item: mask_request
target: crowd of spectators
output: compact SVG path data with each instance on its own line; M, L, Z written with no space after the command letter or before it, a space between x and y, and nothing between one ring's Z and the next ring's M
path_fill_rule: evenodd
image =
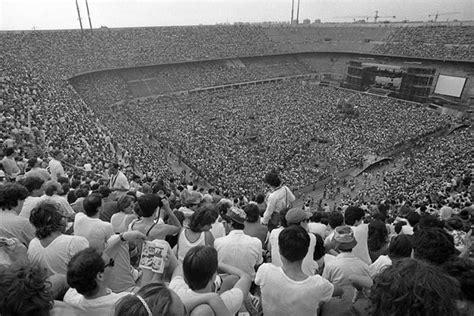
M284 82L259 85L250 85L222 91L207 91L171 98L137 100L129 103L127 108L140 127L144 126L156 137L167 141L173 150L188 161L211 183L219 187L234 192L258 192L261 188L255 186L266 168L281 170L282 176L295 190L331 174L359 165L365 154L381 155L404 142L449 126L453 120L425 108L402 101L354 93L330 87L316 87L305 85L299 80L289 80ZM355 119L340 112L336 105L338 100L350 99L358 115Z
M432 26L423 26L413 27L393 28L393 32L389 33L383 44L379 44L374 47L373 52L383 54L443 59L470 60L474 59L474 43L472 26L443 26L434 25Z

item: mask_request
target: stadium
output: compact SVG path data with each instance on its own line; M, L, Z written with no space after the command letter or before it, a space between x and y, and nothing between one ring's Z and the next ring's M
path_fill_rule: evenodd
M50 173L42 187L54 190L28 211L26 223L41 231L33 219L55 195L63 196L67 210L56 210L68 218L68 235L83 236L94 249L92 241L77 222L78 215L89 214L88 206L102 187L116 194L115 208L105 221L102 217L104 201L99 202L101 222L113 222L123 195L133 195L137 223L146 222L146 202L140 201L149 195L170 200L157 202L166 213L151 216L154 224L134 238L165 240L172 249L189 228L210 208L205 202L214 202L212 224L239 231L238 209L248 216L252 205L259 205L262 226L268 227L268 236L260 242L260 258L269 264L271 249L265 246L272 240L272 230L286 231L291 211L304 210L313 222L325 224L322 241L340 233L331 223L332 213L345 213L345 224L356 238L364 235L348 214L356 209L364 211L365 239L375 230L375 219L387 226L386 238L396 239L406 227L415 228L412 245L424 272L434 270L451 291L472 309L473 274L471 228L474 217L472 198L474 83L474 21L437 22L438 14L433 22L383 22L325 23L238 23L222 25L108 28L65 30L0 31L0 90L2 159L1 212L10 212L22 200L11 191L28 188L28 173L39 166ZM452 261L437 266L418 249L425 238L419 224L422 217L432 220L429 229L451 237L452 255L462 257L462 276L440 271L461 263ZM357 281L343 281L328 275L331 265L319 262L311 256L323 279L332 282L334 297L337 285L366 294L367 307L353 307L375 316L387 307L376 294L384 284L370 277L365 290ZM254 315L280 315L262 282L263 271L251 270L252 290L246 289L238 311ZM85 301L90 293L82 294L80 281L71 281L68 269L66 286L71 287L64 298L55 297L55 310L64 304L78 309L78 315L93 315L95 311L67 295L72 290ZM0 314L16 315L11 300L21 302L26 297L7 297L10 270L4 268L0 274ZM133 289L151 316L148 298L141 291L158 279L140 282L144 268L133 263L129 244L121 248L128 257L126 265L141 274ZM108 223L112 232L99 249L119 261L109 238L130 241L123 237L134 229L120 231ZM452 303L444 300L438 310L426 307L435 294L427 295L426 302L410 303L428 314L440 314ZM29 244L11 232L11 226L0 224L0 249L4 254L2 239L17 238L26 249ZM159 238L149 238L148 233L161 224L181 228ZM338 314L337 303L321 296L319 313ZM279 199L283 206L270 211L272 195L284 186L291 194ZM216 242L225 235L211 237L220 259L230 255ZM272 213L286 213L286 221L270 226ZM117 172L125 177L126 188L115 187ZM220 314L219 305L204 300L200 304L210 306L213 314ZM116 293L128 292L113 282L104 283ZM193 305L170 284L186 308ZM52 170L56 167L47 161L57 161L64 170L56 175ZM339 253L324 242L326 256ZM36 263L45 260L31 254L28 248L28 259ZM229 274L237 274L240 283L248 276L223 269ZM177 262L187 258L176 249ZM379 258L371 253L367 267ZM396 269L413 264L405 260ZM310 232L314 256L316 242ZM434 249L443 242L425 246ZM388 240L384 255L390 254ZM118 270L107 277L117 278ZM280 266L289 264L286 258Z

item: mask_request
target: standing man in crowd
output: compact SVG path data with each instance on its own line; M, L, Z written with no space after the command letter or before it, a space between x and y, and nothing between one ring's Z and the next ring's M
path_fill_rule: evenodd
M52 157L52 158L49 163L49 171L51 175L51 179L55 181L62 177L67 177L63 167L61 161L64 157L63 153L59 150L55 150L51 153Z
M117 163L112 163L109 168L110 180L109 185L110 191L112 191L112 199L117 199L122 195L123 195L128 191L130 190L130 186L127 178L123 172L119 170L119 164Z
M287 186L283 185L276 171L271 171L265 175L264 181L271 187L271 192L267 199L267 206L263 216L262 224L268 225L269 232L270 231L277 227L279 223L280 212L285 209L289 208L291 204L295 201L295 196Z

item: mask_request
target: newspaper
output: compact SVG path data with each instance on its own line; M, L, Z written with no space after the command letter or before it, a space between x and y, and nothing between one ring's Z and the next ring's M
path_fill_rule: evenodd
M155 240L151 241L144 241L139 266L140 268L145 269L151 270L155 273L163 273L165 266L165 259L167 255L169 249L169 245L166 241L162 240Z

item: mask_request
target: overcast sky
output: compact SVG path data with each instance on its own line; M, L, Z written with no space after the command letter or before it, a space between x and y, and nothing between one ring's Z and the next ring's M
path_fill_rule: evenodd
M107 26L112 27L189 25L243 22L286 21L290 20L292 0L88 0L93 27ZM301 0L300 9L300 21L307 18L311 20L320 19L324 22L333 21L341 21L350 22L356 17L373 16L378 9L380 16L396 16L396 20L429 20L428 15L439 12L438 21L455 20L474 20L474 0ZM75 0L0 0L0 30L15 30L79 28L79 24ZM78 0L83 24L88 28L87 12L84 0Z

